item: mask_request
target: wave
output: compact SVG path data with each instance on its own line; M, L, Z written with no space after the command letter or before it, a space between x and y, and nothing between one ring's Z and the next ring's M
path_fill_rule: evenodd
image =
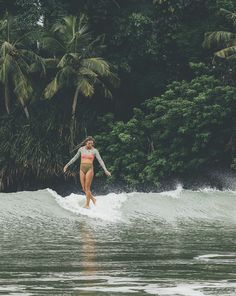
M91 202L91 209L84 209L85 197L81 195L73 194L63 198L54 191L48 188L47 190L53 195L60 206L78 215L84 215L93 218L97 218L108 221L115 222L121 221L126 222L138 219L149 221L154 220L169 222L188 220L194 221L199 220L214 221L216 220L236 222L236 192L232 191L222 191L212 188L203 188L196 191L186 190L179 184L175 190L156 193L152 192L146 193L137 192L127 193L124 192L119 194L112 193L102 196L97 196L97 204L95 207Z
M31 191L25 191L13 193L0 193L0 220L12 217L27 217L43 219L58 218L67 218L76 219L79 217L86 217L111 222L123 222L127 223L139 219L146 221L172 222L183 221L193 222L201 220L208 221L219 221L223 222L236 223L236 191L232 191L228 190L222 191L212 188L203 188L195 191L183 189L181 185L178 185L176 190L160 192L160 193L151 192L147 193L136 192L128 193L124 192L119 194L113 193L97 196L97 205L95 206L91 203L90 209L83 208L85 201L85 196L80 194L73 193L65 197L60 196L57 192L49 188L43 190Z
M122 213L120 209L122 205L127 199L127 194L119 194L119 195L112 193L108 194L104 196L97 196L96 199L97 199L96 206L90 201L90 209L84 208L85 200L85 196L72 193L68 196L64 197L64 198L51 189L47 188L48 192L52 194L55 198L59 205L65 209L79 215L84 215L93 218L99 218L103 220L116 222L117 221L122 221Z

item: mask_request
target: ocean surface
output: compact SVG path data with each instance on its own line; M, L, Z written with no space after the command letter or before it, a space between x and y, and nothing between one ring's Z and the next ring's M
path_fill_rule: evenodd
M12 193L0 193L0 295L87 295L91 296L116 295L198 296L215 295L223 296L236 296L236 191L219 191L208 187L194 191L184 189L179 185L176 190L159 193L141 193L137 192L116 194L112 193L102 196L97 196L97 207L91 205L91 210L84 209L85 196L72 194L64 198L49 188L43 190Z

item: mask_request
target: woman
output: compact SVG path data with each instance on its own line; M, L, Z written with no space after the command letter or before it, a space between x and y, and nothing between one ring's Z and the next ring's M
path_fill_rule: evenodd
M81 154L80 173L80 180L82 187L83 190L86 194L86 203L85 208L89 208L90 199L92 199L93 203L96 204L96 199L92 194L90 189L92 181L94 174L93 165L93 161L95 156L104 170L107 176L111 176L111 173L107 170L105 165L97 149L93 147L95 141L93 137L89 136L79 145L83 147L80 147L78 150L76 154L64 167L63 171L66 172L67 169L69 165L76 161L79 157Z

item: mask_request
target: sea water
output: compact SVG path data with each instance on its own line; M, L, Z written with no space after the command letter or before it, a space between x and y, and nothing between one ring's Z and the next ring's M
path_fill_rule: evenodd
M112 193L102 196L97 196L97 206L92 205L90 210L83 208L85 197L78 194L72 194L63 198L50 188L43 190L12 193L0 193L0 295L148 295L171 296L204 296L209 295L236 296L236 191L220 191L210 188L200 189L195 191L183 190L180 185L176 190L159 193L141 193L137 192L116 194Z

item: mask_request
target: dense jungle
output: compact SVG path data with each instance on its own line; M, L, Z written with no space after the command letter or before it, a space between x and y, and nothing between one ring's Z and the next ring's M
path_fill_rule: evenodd
M96 162L96 187L100 184L106 188L118 185L133 189L157 188L169 180L193 178L200 177L211 170L228 170L233 172L236 168L236 36L236 2L232 0L89 0L24 0L8 1L0 0L0 191L8 192L49 186L53 188L69 184L76 187L79 183L78 163L73 164L68 172L63 173L63 166L76 152L77 146L87 135L92 135L104 161L113 175L107 179Z

